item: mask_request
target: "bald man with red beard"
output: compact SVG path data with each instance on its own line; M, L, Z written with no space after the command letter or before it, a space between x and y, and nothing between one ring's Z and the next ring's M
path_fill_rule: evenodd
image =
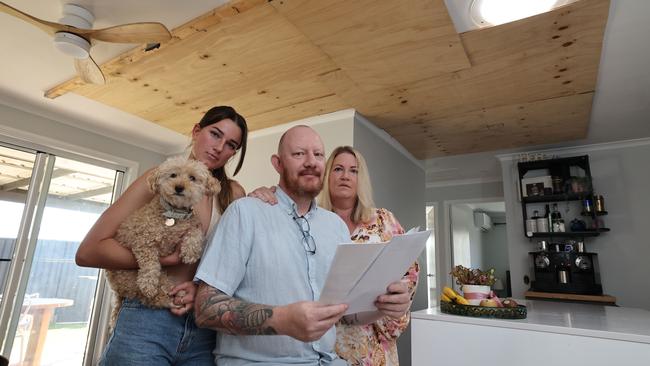
M280 176L277 192L278 204L271 206L255 198L242 198L231 204L224 214L214 235L210 240L196 275L200 283L195 304L197 326L219 330L215 351L216 363L227 366L255 364L274 365L298 364L303 365L347 365L334 353L335 333L334 325L348 309L346 304L325 305L317 303L337 245L349 241L347 226L339 216L316 205L315 198L322 188L325 163L325 153L322 140L314 130L306 126L297 126L290 129L281 137L277 153L272 156L271 163Z

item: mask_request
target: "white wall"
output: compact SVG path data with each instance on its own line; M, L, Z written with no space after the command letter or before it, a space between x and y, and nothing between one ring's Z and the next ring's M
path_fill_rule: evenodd
M243 166L239 174L234 178L249 192L261 186L272 186L278 184L279 176L271 164L271 156L276 153L279 140L282 134L288 129L293 126L302 124L311 126L319 133L324 143L327 154L340 145L353 145L353 110L345 110L324 115L293 122L249 133L247 152ZM235 156L228 168L231 176L239 156Z
M568 156L589 155L590 164L595 192L604 196L606 209L609 213L604 219L606 225L612 231L595 238L588 238L585 243L587 250L598 253L603 290L607 294L617 297L617 305L650 309L649 283L650 267L647 262L650 257L650 241L648 233L650 218L650 168L648 164L650 157L650 138L624 142L591 145L543 152L550 155ZM507 220L509 224L507 228L513 291L513 296L522 297L524 292L530 287L522 281L524 275L532 276L532 266L528 252L534 249L534 242L524 238L521 207L517 194L517 176L515 156L500 156L504 181L504 188Z
M133 175L137 176L137 174L163 161L165 157L163 155L77 128L49 119L22 111L6 105L0 104L0 140L29 147L47 147L48 151L58 155L64 155L70 153L104 161L113 165L134 168Z

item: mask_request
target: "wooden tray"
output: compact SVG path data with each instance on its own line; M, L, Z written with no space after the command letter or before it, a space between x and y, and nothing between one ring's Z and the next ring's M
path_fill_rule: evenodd
M510 319L525 319L527 316L527 311L526 307L522 305L512 308L487 307L455 304L441 301L440 304L440 309L443 313L466 316L491 318Z

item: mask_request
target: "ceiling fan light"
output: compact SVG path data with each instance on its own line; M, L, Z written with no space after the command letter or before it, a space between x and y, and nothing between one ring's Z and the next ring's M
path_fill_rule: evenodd
M474 23L480 27L500 25L549 11L553 9L576 0L472 0L469 7L470 17Z
M57 32L54 38L54 44L56 49L67 55L71 56L75 58L86 58L89 56L90 44L87 40L74 34L66 32Z

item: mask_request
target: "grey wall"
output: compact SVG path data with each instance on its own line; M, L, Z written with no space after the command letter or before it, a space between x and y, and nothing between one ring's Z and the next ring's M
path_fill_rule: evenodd
M501 181L495 182L443 186L427 187L425 193L425 198L428 204L441 203L444 201L457 200L462 200L478 198L484 198L503 197L503 185Z
M39 145L51 145L46 141L53 141L51 148L106 161L112 164L121 165L122 160L138 163L138 170L133 174L138 174L147 169L160 163L166 156L93 133L19 110L6 105L0 104L0 140L7 142L10 138L21 138L10 131L17 130L22 134L35 136L34 140L28 142L35 143Z
M380 132L373 128L369 128L366 123L355 121L354 130L354 146L363 154L367 161L374 193L375 204L379 207L383 207L393 212L402 225L407 230L416 226L426 228L426 218L424 192L424 173L423 169L400 152L393 145L389 144L380 136ZM427 308L426 289L426 278L420 277L418 292L414 306L419 309ZM426 269L421 267L421 274L426 273ZM423 267L426 262L426 258L420 262Z
M362 116L356 115L354 127L354 141L353 146L363 154L367 161L373 187L376 206L386 208L395 214L405 230L418 226L422 228L426 228L426 220L424 186L425 175L423 168L405 155L394 145L386 142L384 132L368 124ZM428 294L426 272L426 251L423 251L418 260L421 267L417 292L412 306L412 310L428 308ZM398 348L401 366L411 366L411 352L410 329L407 329L398 340Z
M650 158L650 139L625 142L593 145L554 151L545 151L546 154L564 156L589 155L595 193L604 195L606 208L609 213L604 219L606 225L612 231L595 238L588 238L585 244L588 250L598 253L603 290L607 294L617 297L617 305L650 309L650 299L648 295L650 271L647 261L650 256L650 240L647 233L650 220L650 195L647 190L650 185L650 170L647 163ZM502 163L507 220L509 224L507 230L509 248L510 266L512 273L513 296L521 298L529 286L524 284L522 279L525 274L531 275L532 267L531 261L527 253L534 249L534 243L524 237L520 202L518 200L516 185L516 161L504 156ZM564 220L570 221L572 216Z

